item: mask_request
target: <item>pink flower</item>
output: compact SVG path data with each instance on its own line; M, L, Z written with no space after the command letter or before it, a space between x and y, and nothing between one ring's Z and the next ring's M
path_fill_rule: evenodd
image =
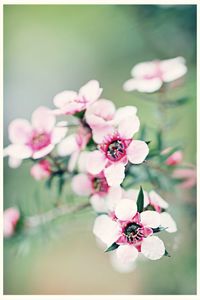
M107 215L102 215L96 218L94 225L93 232L97 238L103 241L108 247L115 243L119 245L116 251L116 254L119 260L124 263L134 262L138 255L138 252L140 252L146 257L150 259L155 260L160 259L164 255L165 251L165 247L163 241L156 236L153 236L153 229L159 227L161 222L160 218L160 214L154 211L145 211L141 213L137 213L137 207L134 201L127 199L122 199L118 204L115 209L115 214L113 218Z
M50 153L58 142L64 137L67 131L67 128L55 127L55 118L49 109L45 107L40 107L34 111L32 115L32 120L31 125L27 120L23 119L17 119L11 122L8 129L9 133L9 139L13 143L4 149L4 154L19 160L29 158L38 159L43 157Z
M90 201L93 208L96 212L107 212L109 209L109 199L115 199L116 202L121 197L122 191L121 187L110 187L107 182L107 181L103 172L100 173L96 175L94 175L87 173L81 173L73 177L72 182L72 188L75 193L80 196L90 196Z
M99 173L104 170L104 173L109 186L117 186L121 184L124 178L125 166L129 161L133 164L139 164L143 162L148 154L149 150L147 144L144 142L139 140L135 140L131 137L139 130L140 123L138 118L135 114L131 114L128 118L126 112L125 114L123 110L122 116L118 119L118 123L114 117L115 126L109 127L109 133L107 128L99 129L97 134L95 133L98 138L99 145L98 146L99 150L91 152L88 160L87 171L91 174L95 175ZM93 133L96 132L96 129L93 129Z
M39 162L32 166L31 171L30 169L30 173L34 178L34 179L39 181L40 180L45 179L49 177L51 173L51 165L49 161L45 159L40 161Z
M10 237L14 234L17 223L20 217L20 215L19 210L13 207L12 207L10 208L9 208L4 211L3 220L3 231L4 237Z
M123 87L125 91L131 91L136 90L140 92L152 93L158 90L162 87L163 83L168 83L176 80L180 78L186 74L187 70L185 63L185 59L182 57L176 57L176 58L165 60L159 61L161 60L156 60L148 62L143 62L135 65L131 71L132 79L130 79L124 83Z
M166 160L165 164L170 166L174 166L179 164L181 163L183 159L183 155L182 151L175 151L174 153L169 156ZM172 149L170 147L162 151L162 154L166 154L170 152L169 151Z
M196 176L196 168L192 165L188 165L188 169L186 166L186 168L178 169L174 170L173 175L172 173L173 178L179 179L182 180L182 183L178 184L179 187L183 189L190 189L195 186L196 186L197 179Z
M84 110L90 105L98 99L102 92L102 88L100 88L99 83L99 82L95 80L91 80L82 87L80 89L78 93L74 91L68 90L70 91L64 91L56 95L53 100L54 103L57 108L54 112L59 115L66 114L74 114L76 113Z
M84 150L91 137L91 133L90 129L84 126L80 125L76 133L74 133L68 136L64 139L62 141L58 146L57 149L58 154L62 157L70 155L70 159L68 165L68 169L69 171L73 171L77 163L79 157L82 150Z

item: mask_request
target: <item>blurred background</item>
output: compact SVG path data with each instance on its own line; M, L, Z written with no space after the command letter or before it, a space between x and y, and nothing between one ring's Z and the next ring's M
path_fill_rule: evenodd
M129 78L132 66L138 62L156 59L164 59L182 56L186 57L188 69L184 87L174 90L172 97L189 96L189 102L184 106L170 110L168 114L169 118L176 118L178 122L171 132L169 131L166 137L172 147L181 141L184 147L184 160L195 165L196 159L196 6L189 5L40 5L4 5L4 144L8 145L7 127L10 121L17 117L30 118L32 111L40 105L45 105L53 109L52 99L56 93L66 89L78 89L91 78L99 80L104 90L103 97L113 100L117 107L127 105L136 105L142 123L156 128L155 111L155 104L142 99L138 93L125 93L122 88L123 82ZM196 294L196 198L195 191L178 192L174 194L169 194L166 199L170 202L173 215L177 222L179 231L174 234L162 235L172 258L165 257L158 261L141 261L133 272L126 274L121 274L115 271L110 264L109 255L104 253L97 245L91 230L95 215L90 209L61 219L46 227L42 227L39 232L34 231L29 235L23 235L20 239L4 240L4 294L150 294ZM4 209L17 204L28 216L52 207L56 192L46 190L43 183L38 183L29 175L30 163L26 162L17 170L9 169L5 158L4 167ZM75 198L66 183L63 201L84 201L83 198Z

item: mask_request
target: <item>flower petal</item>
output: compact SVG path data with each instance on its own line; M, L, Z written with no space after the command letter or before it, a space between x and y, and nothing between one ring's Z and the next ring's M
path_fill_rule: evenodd
M132 245L121 245L117 248L116 253L117 257L121 263L127 264L128 263L134 262L138 256L138 250Z
M10 168L17 168L21 165L22 161L22 159L20 159L13 157L9 156L8 160L8 164Z
M165 230L170 233L176 232L177 231L177 227L176 223L169 213L165 212L163 212L163 214L162 212L160 216L161 218L161 226L167 229L165 229Z
M153 190L149 192L149 195L150 201L156 204L162 208L167 209L169 205L168 204L163 198L154 191Z
M118 260L117 253L116 251L112 251L110 254L110 260L111 264L115 271L116 270L117 272L124 273L128 273L133 271L136 267L136 265L134 261L132 262L128 262L128 263L123 261L123 263L119 258Z
M110 211L114 211L114 210L121 199L122 195L122 189L119 185L118 187L110 187L106 198L107 201L106 202L107 206Z
M56 107L61 108L62 108L67 104L74 101L77 97L78 96L76 92L74 91L70 91L70 90L68 91L63 91L58 94L53 98L53 102Z
M137 108L134 106L126 106L118 108L115 114L114 120L114 124L117 125L122 121L125 120L130 117L134 117L135 116L137 112Z
M93 140L97 143L99 144L104 142L106 136L114 134L115 130L113 126L109 125L106 125L98 128L93 129L92 133L93 135Z
M129 199L121 199L117 205L115 210L115 214L118 219L122 221L127 221L132 219L135 215L137 211L137 207L135 202Z
M158 212L154 211L145 211L140 214L141 219L141 223L145 226L152 228L156 228L160 226L161 222L160 215Z
M111 218L106 215L102 215L97 217L94 223L93 231L94 235L98 238L108 246L112 245L119 237L120 235L120 227L117 222L113 221Z
M34 128L41 132L51 132L55 124L55 117L51 110L46 107L40 106L33 112L32 117L32 124Z
M58 143L57 150L57 151L60 156L64 156L69 155L78 150L78 147L76 139L76 134L71 134L73 135L70 135L63 140L59 145Z
M160 66L163 73L162 78L163 76L163 81L168 82L170 82L178 79L185 75L187 71L187 68L185 64L185 59L182 57L177 57L175 58L161 61Z
M139 118L135 115L127 118L125 119L127 120L122 120L119 124L118 131L121 136L128 139L133 137L134 134L139 131L140 123Z
M160 89L162 85L162 80L158 78L154 78L150 79L130 79L124 83L123 88L124 90L128 92L136 90L140 92L151 93L152 93Z
M32 153L32 150L27 146L20 144L12 144L10 145L4 149L4 156L10 156L14 158L21 159L25 159L31 157Z
M144 256L152 260L156 260L161 258L163 256L165 252L165 248L164 244L162 240L156 236L151 236L146 238L145 238L142 243L141 247L141 251Z
M87 175L85 174L78 174L72 178L71 185L72 183L72 189L77 195L82 196L89 196L91 194L92 190L91 181Z
M132 200L136 202L138 197L139 191L139 189L128 189L130 190L125 190L123 193L123 195L124 197ZM143 191L144 197L144 207L146 207L149 203L148 193L145 191Z
M97 100L101 94L103 89L101 88L100 87L99 82L95 80L92 80L90 81L80 88L79 92L79 96L84 97L87 101L87 102L91 103Z
M149 152L149 149L146 143L142 141L138 140L133 140L130 144L127 149L127 155L130 162L134 164L139 164L143 162L147 156Z
M51 137L51 142L52 144L56 144L60 142L65 136L68 130L68 128L64 127L55 127L52 132Z
M110 167L105 168L104 173L109 186L113 186L116 187L120 185L122 183L125 176L125 167L123 163L116 163L109 166Z
M9 138L12 143L17 144L25 144L31 137L32 132L32 128L30 124L27 120L23 119L16 119L10 123L8 129Z
M48 154L53 150L54 146L53 144L50 144L46 147L45 147L38 151L34 152L32 156L34 159L38 159L43 157L47 155Z
M90 198L90 202L92 206L95 211L100 213L101 212L107 212L107 207L105 201L105 199L104 198L99 196L99 195L96 194L94 195Z
M100 173L104 168L107 162L105 157L104 154L97 150L95 150L88 155L88 159L86 168L89 173L95 175Z

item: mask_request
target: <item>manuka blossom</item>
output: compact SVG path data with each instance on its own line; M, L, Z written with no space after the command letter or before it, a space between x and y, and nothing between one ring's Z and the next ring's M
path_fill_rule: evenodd
M70 155L70 157L68 165L68 169L69 171L73 171L75 167L79 157L81 153L85 148L91 137L91 131L87 126L83 126L81 123L76 132L68 136L59 143L57 149L58 154L62 157L64 157Z
M74 91L71 90L67 90L60 93L55 96L53 100L54 104L58 109L54 110L55 114L60 115L66 114L67 115L72 115L79 112L84 111L85 109L99 98L102 92L102 88L100 88L99 82L95 80L91 80L83 86L80 89L78 93Z
M5 210L3 216L3 231L4 237L10 237L15 233L15 229L20 217L20 213L18 209L14 207L12 207Z
M38 159L43 157L50 153L54 148L57 143L64 137L67 131L67 128L57 127L55 125L55 118L49 109L45 107L40 107L33 112L32 117L31 123L24 119L16 119L10 123L8 131L9 131L9 138L12 143L4 149L4 155L7 155L14 159L20 160L28 158Z
M169 156L168 157L165 162L166 165L171 166L179 165L183 160L183 152L179 150L180 151L176 151ZM170 152L171 150L170 146L169 148L166 149L162 151L162 154L166 154Z
M81 173L73 177L72 182L72 188L75 193L80 196L90 196L90 201L93 208L96 212L107 212L109 209L108 205L109 203L109 199L115 199L115 201L120 200L122 192L122 188L120 187L110 187L108 184L104 174L103 171L101 173L94 175L87 173Z
M132 91L136 90L140 92L151 93L157 91L161 88L164 83L169 83L174 81L182 77L186 74L187 70L185 63L185 59L182 57L176 57L176 58L164 60L156 60L148 62L143 62L135 65L131 71L132 79L130 79L124 83L123 87L125 91Z
M37 163L32 166L30 172L31 176L36 180L38 181L44 179L48 178L51 174L51 165L49 161L45 159L41 160Z
M139 119L133 111L128 117L126 107L117 112L113 118L114 124L108 124L104 127L96 129L95 130L93 126L93 133L98 131L98 146L99 150L91 152L88 160L87 171L91 174L95 175L101 173L99 172L104 171L105 176L109 186L117 186L121 184L124 178L125 174L125 167L128 162L135 164L141 164L145 159L148 154L149 150L147 144L143 141L133 139L133 135L138 132L140 124Z
M152 260L156 260L161 258L165 253L165 247L163 241L158 237L154 235L154 229L158 228L161 224L160 214L155 211L145 211L141 213L137 212L137 206L135 202L129 199L122 199L117 205L114 212L114 216L102 215L97 217L94 224L93 232L97 238L98 238L109 247L114 243L117 245L116 254L119 260L125 263L134 262L140 252L146 257Z

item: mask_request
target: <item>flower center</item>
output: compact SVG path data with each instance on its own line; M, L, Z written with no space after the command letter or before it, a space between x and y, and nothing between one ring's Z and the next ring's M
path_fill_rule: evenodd
M125 145L122 140L118 140L120 139L112 141L109 145L108 145L106 154L108 159L112 161L117 161L121 159L126 153L126 149Z
M142 240L143 236L143 234L141 230L141 225L138 224L134 222L132 223L130 223L125 227L124 232L125 235L128 241L129 242L133 242L131 243Z
M50 135L47 133L35 133L32 137L31 142L30 140L30 145L32 149L32 150L37 151L45 147L50 144Z
M108 189L109 187L105 178L103 178L95 177L93 180L92 184L94 191L99 193L103 193L103 194L108 192Z

